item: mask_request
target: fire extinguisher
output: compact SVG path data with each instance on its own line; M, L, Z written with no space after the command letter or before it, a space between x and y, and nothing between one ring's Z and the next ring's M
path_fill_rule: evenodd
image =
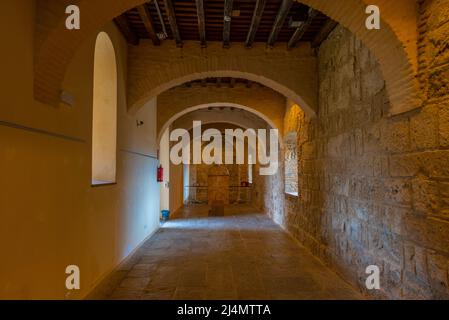
M159 166L157 170L157 182L163 182L163 169L162 165L159 165Z

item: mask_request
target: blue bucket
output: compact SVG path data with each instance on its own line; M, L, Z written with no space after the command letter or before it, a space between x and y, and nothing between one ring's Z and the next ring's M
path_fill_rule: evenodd
M162 210L161 212L162 216L162 220L166 221L168 220L170 215L170 211L168 210Z

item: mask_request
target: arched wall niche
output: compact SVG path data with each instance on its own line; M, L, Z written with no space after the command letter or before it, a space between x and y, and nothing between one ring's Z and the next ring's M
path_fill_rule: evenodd
M97 37L95 46L94 61L93 105L92 132L92 184L96 185L110 183L114 183L116 179L117 127L117 66L115 50L112 42L107 33L101 31Z

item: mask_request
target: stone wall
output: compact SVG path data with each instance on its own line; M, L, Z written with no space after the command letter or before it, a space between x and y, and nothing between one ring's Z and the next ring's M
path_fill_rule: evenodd
M297 194L299 189L298 182L298 133L301 129L299 127L305 114L298 105L288 99L286 106L286 109L284 119L284 148L283 152L284 176L284 185L285 183L284 191L288 194ZM288 199L294 199L294 197L288 197Z
M284 196L285 192L284 177L284 164L283 160L284 156L284 150L281 149L279 153L279 158L278 160L279 166L277 174L269 176L262 176L259 174L260 166L259 164L254 165L252 204L254 207L266 213L277 223L281 225L285 225L284 220Z
M448 298L449 222L449 152L448 148L449 126L449 48L447 41L449 24L448 1L424 1L421 9L424 20L421 25L420 74L425 100L422 109L398 116L388 116L389 103L382 74L376 61L370 52L344 28L338 27L323 44L319 51L319 114L316 119L303 121L298 130L299 146L299 179L301 194L297 201L286 201L282 217L277 219L295 238L367 294L379 298ZM366 267L373 264L381 268L381 291L369 291L365 289ZM265 207L268 213L273 214L273 207L285 202L272 193L270 185L265 187L267 197Z
M291 134L284 138L284 143L285 148L284 155L285 188L284 189L286 193L291 194L298 194L298 165L297 138L297 134Z

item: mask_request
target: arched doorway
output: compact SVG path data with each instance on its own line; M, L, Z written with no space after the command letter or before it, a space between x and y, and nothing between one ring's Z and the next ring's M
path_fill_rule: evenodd
M164 159L162 163L168 179L161 188L161 202L169 203L170 211L175 212L184 204L210 204L209 197L210 192L208 176L212 166L204 164L186 164L174 165L169 158L170 148L175 142L169 142L170 133L174 130L182 128L188 131L191 139L193 137L192 133L193 121L201 121L202 131L218 127L223 137L226 129L234 130L238 128L242 130L262 128L267 130L272 126L265 119L269 120L264 116L260 117L258 113L245 106L243 110L235 105L223 105L219 103L211 104L187 109L173 116L171 120L163 126L164 130L160 139L160 158ZM250 204L252 200L252 187L250 181L253 174L254 166L248 162L250 154L253 160L257 161L257 146L248 145L248 141L238 139L232 146L234 158L238 155L235 149L237 144L241 143L250 149L244 151L244 164L231 164L222 166L230 173L228 185L223 188L227 190L226 204ZM259 145L261 155L268 153L264 145ZM207 143L201 140L202 149ZM193 161L193 154L189 161Z
M208 171L207 175L208 187L208 205L218 204L223 205L229 205L229 198L230 174L226 167L222 165L213 165Z

